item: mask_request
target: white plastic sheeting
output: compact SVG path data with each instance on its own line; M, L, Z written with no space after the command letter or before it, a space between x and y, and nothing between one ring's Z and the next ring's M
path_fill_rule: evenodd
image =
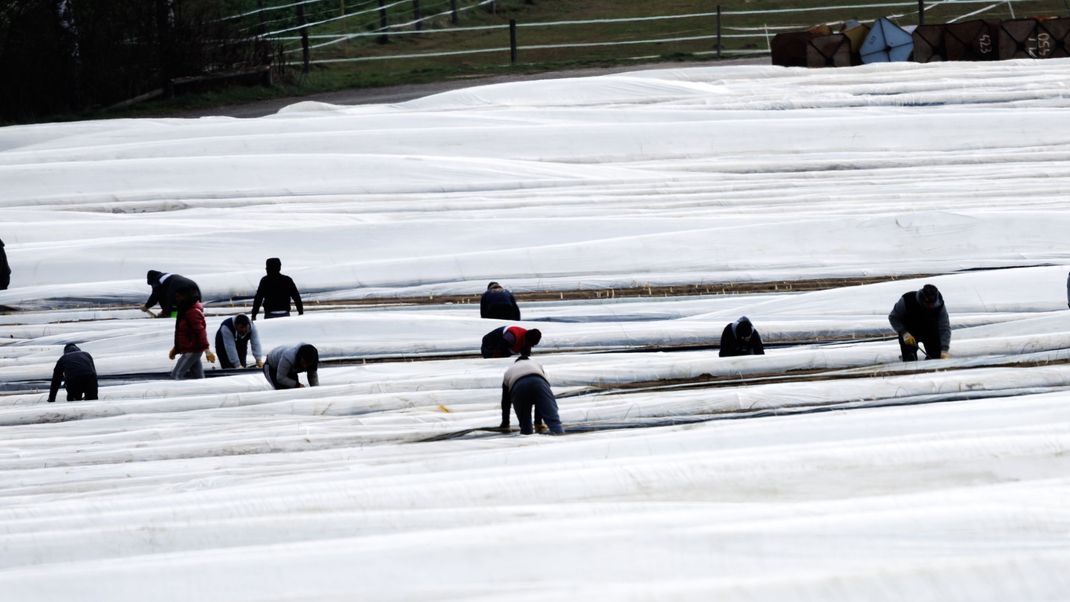
M0 318L0 589L5 600L411 600L432 599L957 600L1057 599L1070 589L1070 477L1070 318L1065 297L1070 128L1065 128L1070 59L968 64L891 64L827 71L758 67L696 68L471 88L392 106L338 107L303 102L266 119L122 120L0 128L0 229L15 273L0 303L21 309ZM523 303L523 324L545 332L539 352L559 399L566 437L520 437L477 430L498 423L501 374L510 361L475 359L480 336L503 322L478 319L475 305L347 306L322 303L352 298L477 293L492 279L516 290L605 288L914 274L931 276L812 292ZM132 309L148 295L144 272L155 268L195 277L206 294L210 334L224 317L244 309L269 256L277 256L306 293L307 315L257 323L266 348L305 340L317 344L326 360L319 388L272 392L257 371L179 382L164 380L172 325ZM898 296L929 281L942 289L954 329L950 360L902 364L885 317ZM41 388L65 342L91 351L105 380L97 402L45 404ZM719 358L713 345L725 323L748 314L770 347L764 357Z

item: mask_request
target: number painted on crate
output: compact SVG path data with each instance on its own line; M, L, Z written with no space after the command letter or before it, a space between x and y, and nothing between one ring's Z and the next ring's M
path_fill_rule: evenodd
M1045 58L1051 55L1053 48L1051 36L1049 33L1040 33L1034 38L1030 38L1026 41L1030 43L1027 47L1027 51L1032 58Z

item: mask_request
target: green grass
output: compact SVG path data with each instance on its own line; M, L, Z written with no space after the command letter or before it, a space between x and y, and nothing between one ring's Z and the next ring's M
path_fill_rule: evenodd
M536 50L525 50L523 46L613 42L694 36L713 36L717 30L715 17L528 28L525 24L559 21L674 15L714 12L716 3L704 0L499 0L495 12L482 8L461 12L459 27L507 25L511 18L518 22L519 63L510 66L508 51L451 57L425 57L347 62L313 65L309 74L300 74L300 52L285 54L291 67L273 88L231 88L223 91L149 103L117 113L89 115L103 117L157 114L352 88L387 86L515 72L525 73L589 66L631 64L670 60L713 60L715 39L690 41ZM723 4L722 33L739 34L745 28L770 28L769 34L746 39L724 38L722 51L724 56L767 49L768 39L784 26L799 30L814 24L857 18L864 22L892 14L903 13L897 22L906 26L917 22L916 3L907 1L908 6L846 11L815 11L799 14L768 15L732 15L740 11L824 6L845 4L836 0L805 0L795 1L739 0ZM509 47L508 29L491 30L390 36L386 44L370 36L312 50L312 60L361 58ZM378 26L379 16L376 11L364 16L310 28L310 35L367 32ZM1014 5L1015 17L1068 14L1064 0L1037 0ZM926 12L926 23L945 22L987 5L983 4L949 6L945 4ZM307 21L341 15L343 0L326 0L306 7ZM292 9L270 13L275 22L264 24L267 29L288 27L296 22ZM412 19L410 1L388 12L391 24ZM449 0L421 0L423 16L449 9ZM1007 4L973 18L1011 19ZM377 4L376 0L351 0L345 4L347 13ZM447 16L424 25L427 30L451 27ZM457 0L460 7L473 5L478 0ZM287 41L286 49L301 48L297 41ZM255 17L244 20L246 26L255 27ZM284 4L283 0L268 0L265 5ZM248 6L256 7L254 0L245 0ZM861 0L864 5L878 0Z

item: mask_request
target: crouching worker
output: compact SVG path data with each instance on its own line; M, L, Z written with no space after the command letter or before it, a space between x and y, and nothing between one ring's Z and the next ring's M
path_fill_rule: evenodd
M916 361L919 344L923 345L927 359L949 359L951 331L948 314L941 295L937 288L929 283L919 290L906 293L897 301L888 317L891 325L897 333L903 361Z
M528 330L519 326L499 327L483 336L481 347L481 354L483 358L494 358L509 357L521 352L526 338L536 336L541 340L541 333L536 329ZM539 333L534 335L530 333Z
M148 270L147 275L147 284L151 286L152 292L145 304L141 306L141 310L151 314L151 308L159 302L160 308L160 313L153 316L158 318L176 317L175 312L180 311L178 298L180 294L187 298L192 298L197 301L201 301L201 293L197 284L193 281L180 275L160 272L155 270Z
M48 400L49 404L55 401L61 379L67 394L67 401L92 400L98 399L98 384L94 361L89 353L82 351L75 344L71 343L64 346L64 353L56 363L52 378Z
M240 314L222 321L215 334L214 344L221 368L226 369L241 367L245 368L247 364L247 354L250 343L256 367L260 369L263 365L261 343L255 326L245 314Z
M503 379L502 400L502 421L500 428L506 431L509 427L509 406L512 405L521 429L521 433L526 435L535 433L535 428L532 418L532 410L535 410L535 422L543 421L551 434L559 435L564 433L558 412L557 402L540 364L530 358L531 348L541 339L541 335L537 334L525 342L520 356L506 372ZM530 330L527 335L540 332L537 330Z
M513 294L496 282L490 282L486 291L482 294L480 304L480 312L481 318L513 320L517 321L521 319L520 311Z
M764 347L759 333L754 329L752 324L746 316L742 316L734 322L726 325L721 335L719 357L728 357L748 355L764 355Z
M263 365L263 373L275 390L282 389L302 388L303 386L298 380L298 373L307 372L308 387L318 386L318 351L316 347L303 343L292 346L280 346L270 351Z
M170 377L176 380L205 378L200 355L205 354L210 364L215 362L215 356L210 349L206 332L206 324L203 309L198 296L188 289L176 292L176 300L178 308L178 315L175 322L174 345L169 353L169 358L173 360L178 359Z

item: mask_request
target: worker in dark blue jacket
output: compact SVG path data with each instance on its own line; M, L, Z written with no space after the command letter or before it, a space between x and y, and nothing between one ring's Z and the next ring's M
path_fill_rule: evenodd
M481 295L480 310L481 318L486 318L519 321L521 317L520 311L513 294L508 290L504 288L497 282L490 282L486 291Z
M56 363L53 374L48 399L50 403L55 401L61 381L63 382L67 395L67 401L92 400L98 399L98 388L97 375L94 362L90 354L80 350L75 344L71 343L65 346L64 353Z

